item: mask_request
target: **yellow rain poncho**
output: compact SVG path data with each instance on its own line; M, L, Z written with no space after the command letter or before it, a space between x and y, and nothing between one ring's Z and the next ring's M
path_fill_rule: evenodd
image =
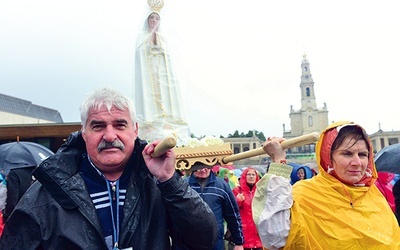
M257 184L257 192L253 201L253 218L257 226L263 245L270 249L278 248L289 249L375 249L400 249L400 230L396 219L387 202L378 189L373 183L377 177L377 173L373 161L372 147L369 141L370 149L369 162L365 176L359 182L352 185L347 185L341 182L334 173L327 173L328 169L331 165L330 154L332 144L338 133L337 127L348 124L350 122L334 123L323 132L318 142L316 151L319 174L313 178L299 182L291 187L288 179L290 171L289 166L282 164L271 164L269 173L264 176Z

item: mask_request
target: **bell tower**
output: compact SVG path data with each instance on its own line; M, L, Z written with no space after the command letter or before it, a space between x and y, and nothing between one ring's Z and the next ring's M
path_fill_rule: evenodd
M291 104L290 109L290 115L289 113L291 129L290 131L285 131L286 127L284 123L283 128L283 137L286 139L297 137L306 134L316 132L320 133L324 129L328 126L328 112L326 102L322 108L318 108L316 102L316 98L314 88L314 83L311 72L310 68L310 64L305 53L303 59L301 63L301 79L300 83L301 97L301 107L299 110L295 110Z
M310 64L307 59L306 54L304 54L301 66L302 71L300 87L301 89L301 110L307 111L311 112L311 111L316 109L317 108L314 89L314 81L313 81L310 69Z

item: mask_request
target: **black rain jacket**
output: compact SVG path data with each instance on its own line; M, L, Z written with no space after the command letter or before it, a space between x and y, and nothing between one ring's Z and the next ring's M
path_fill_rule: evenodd
M43 161L33 173L37 180L27 191L7 221L0 242L0 249L75 249L96 250L107 249L97 214L84 182L79 173L79 168L82 156L86 152L85 144L80 132L74 132L55 154ZM188 249L211 249L215 242L217 234L217 229L215 217L208 205L201 198L177 173L169 180L163 183L158 183L148 170L141 153L147 142L136 138L134 151L127 167L132 168L123 211L124 215L120 230L119 249L129 248L142 250L159 249L172 249L172 244Z

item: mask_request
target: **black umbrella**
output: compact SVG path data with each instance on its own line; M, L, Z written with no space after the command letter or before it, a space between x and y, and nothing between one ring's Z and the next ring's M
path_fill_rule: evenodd
M7 143L0 145L0 172L7 175L10 170L16 168L21 168L35 166L41 163L45 159L50 156L54 154L51 150L40 144L32 142L19 141L17 142L13 142Z
M385 147L381 150L375 155L375 163L377 171L382 172L390 172L396 174L400 174L400 143L396 144L395 144L388 146Z

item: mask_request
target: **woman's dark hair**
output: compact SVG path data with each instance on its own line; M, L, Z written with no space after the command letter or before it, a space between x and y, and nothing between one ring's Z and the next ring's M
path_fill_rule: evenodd
M339 131L338 135L334 141L331 148L331 156L333 151L334 151L342 144L345 139L345 138L349 137L354 140L353 141L353 145L350 146L353 146L357 141L362 140L366 141L368 151L370 151L370 146L368 142L368 136L362 128L358 126L354 125L348 125L346 126L341 128Z

